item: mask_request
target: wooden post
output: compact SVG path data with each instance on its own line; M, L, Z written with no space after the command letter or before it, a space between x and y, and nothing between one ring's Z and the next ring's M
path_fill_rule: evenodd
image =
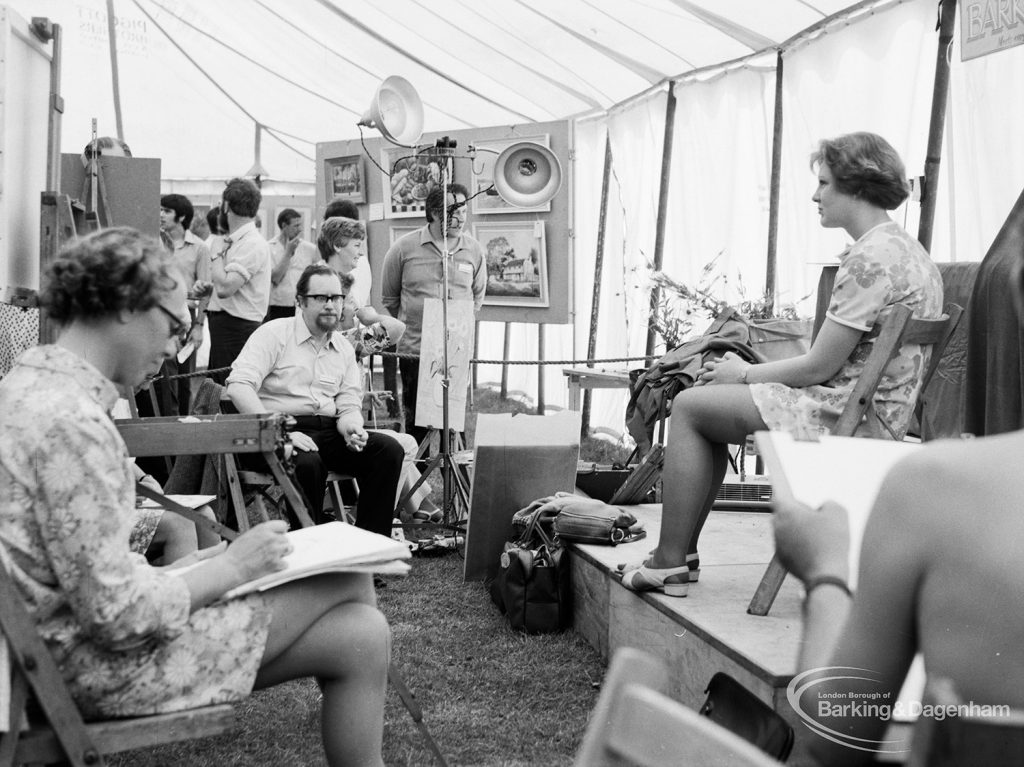
M656 226L656 235L653 258L654 269L660 271L663 263L664 239L672 156L674 132L674 117L676 106L676 100L674 94L674 83L670 80L668 88L663 143L663 150L659 196ZM652 357L656 339L655 318L661 295L660 287L656 286L652 290L650 298L650 310L645 354Z
M117 138L123 142L124 136L119 84L119 74L117 48L116 20L113 0L107 0L107 17L110 58L111 62L111 77Z
M783 124L783 59L782 50L777 51L772 157L769 204L769 223L766 266L765 295L773 309L776 297L777 281L777 236L778 230Z
M925 164L925 174L921 198L921 212L919 224L918 239L926 250L930 252L936 203L936 196L948 94L950 68L947 58L947 54L953 35L956 11L956 0L941 0L940 9L940 28L927 150Z
M610 135L606 135L606 141L597 237L594 272L594 281L592 293L592 304L587 349L587 366L592 367L596 352L596 338L598 327L606 225L612 158ZM581 441L589 435L592 390L588 389L583 392L583 400L581 412Z
M538 326L538 382L537 415L544 415L545 411L544 373L545 343L545 325L541 322Z
M511 323L505 321L504 328L502 367L500 390L500 397L503 401L508 395L508 366L506 362L510 354L511 332Z

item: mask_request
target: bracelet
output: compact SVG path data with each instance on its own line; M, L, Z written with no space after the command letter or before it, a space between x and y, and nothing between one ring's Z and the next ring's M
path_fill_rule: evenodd
M824 575L813 578L805 584L805 598L809 596L814 589L823 585L831 585L836 587L843 591L849 598L853 598L853 594L845 579L838 576L828 575Z
M749 370L752 365L748 364L742 371L739 376L739 383L746 385L748 384L747 377Z

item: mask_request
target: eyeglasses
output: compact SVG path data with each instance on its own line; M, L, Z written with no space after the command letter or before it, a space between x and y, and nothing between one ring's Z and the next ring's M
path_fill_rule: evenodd
M304 294L305 298L313 301L318 304L323 305L329 302L335 304L339 304L343 302L346 296L345 294Z
M166 315L170 322L169 338L176 338L180 345L184 345L187 341L190 330L190 326L182 321L177 315L158 302L154 305Z

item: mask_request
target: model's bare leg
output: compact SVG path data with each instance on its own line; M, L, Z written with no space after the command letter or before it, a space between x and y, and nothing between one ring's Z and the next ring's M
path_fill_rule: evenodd
M681 393L674 399L663 470L663 509L659 542L649 563L653 568L669 568L684 565L687 552L696 552L699 535L723 480L727 465L729 444L742 444L749 433L767 428L754 405L747 385L716 385L691 388Z

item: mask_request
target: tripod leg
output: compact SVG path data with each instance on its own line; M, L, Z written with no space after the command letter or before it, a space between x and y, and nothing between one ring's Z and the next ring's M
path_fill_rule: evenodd
M426 741L430 750L434 755L440 767L447 767L447 762L423 721L423 712L414 695L405 683L393 662L388 669L388 678L390 683L395 689L414 722Z

